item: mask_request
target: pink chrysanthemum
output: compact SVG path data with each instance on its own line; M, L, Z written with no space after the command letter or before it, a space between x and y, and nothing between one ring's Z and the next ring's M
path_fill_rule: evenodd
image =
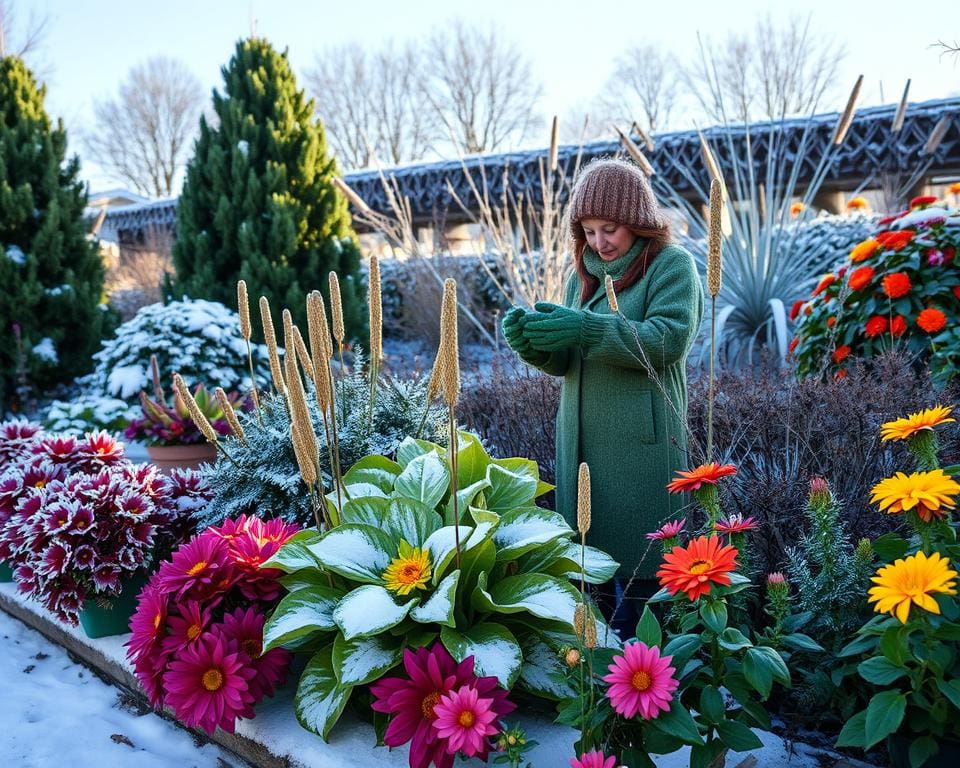
M661 656L658 647L649 647L640 641L624 646L623 654L614 656L612 664L608 667L610 674L602 679L611 685L606 693L615 711L626 718L633 718L639 713L644 720L656 719L660 712L669 710L673 694L680 682L674 677L676 671L670 664L672 656Z
M185 595L200 599L214 591L232 570L228 561L228 548L226 542L218 536L202 534L191 541L181 546L172 556L171 560L161 564L159 571L159 586L165 593L174 594L178 600Z
M163 650L167 653L176 653L181 649L195 644L208 628L211 620L211 613L213 605L205 605L199 601L188 600L176 602L177 615L171 613L166 619L167 633L161 640Z
M230 733L234 732L236 718L241 717L249 718L253 716L249 680L256 674L245 662L245 655L235 643L230 643L216 633L205 634L194 646L183 649L170 664L163 677L163 685L166 691L165 703L173 710L176 717L189 727L198 727L211 734L219 727Z
M158 648L164 633L167 614L167 596L158 588L155 577L140 591L136 612L131 616L130 627L132 635L126 645L128 658L135 663L147 654Z
M717 532L731 534L744 532L756 529L758 525L752 516L744 518L742 514L731 514L731 515L718 521L715 526Z
M286 679L293 656L289 651L281 648L275 648L262 655L264 615L250 606L245 611L242 607L224 615L223 622L218 628L220 633L227 639L236 641L241 650L249 657L256 676L250 680L249 687L255 703L267 696L273 696L277 686L282 685Z
M469 758L489 750L488 738L498 733L497 714L492 708L493 700L481 697L473 686L464 686L441 697L435 708L436 718L431 726L437 731L438 737L447 741L447 751L451 754L462 753Z
M686 521L683 517L682 519L668 522L655 531L645 535L648 540L665 540L677 537L683 530Z
M581 754L580 758L574 758L570 760L570 764L571 768L615 768L616 762L616 757L612 756L606 757L601 751L594 751Z

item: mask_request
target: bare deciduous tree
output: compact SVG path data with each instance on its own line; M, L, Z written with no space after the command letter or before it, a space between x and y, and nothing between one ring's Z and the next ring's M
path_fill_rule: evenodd
M629 123L635 121L650 132L661 130L670 125L671 119L678 110L679 103L678 99L681 80L681 67L673 55L654 44L640 44L628 49L616 59L613 72L599 100L604 107L605 116L611 120Z
M198 79L179 61L165 57L155 57L133 68L114 99L106 99L94 105L96 125L84 138L86 149L105 170L144 194L160 197L173 196L181 169L185 166L192 139L198 128L198 122L204 99L203 89Z
M792 16L780 27L769 15L759 20L750 34L732 33L719 44L701 40L700 56L684 74L684 80L709 118L717 122L745 122L760 118L776 120L789 115L810 113L817 107L834 82L844 54L836 40L818 33L811 28L812 14L805 17Z
M530 62L517 44L510 42L500 30L493 26L484 31L458 20L451 25L435 30L430 37L425 50L429 62L427 95L436 112L448 129L459 148L466 153L492 152L514 146L542 123L537 107L543 87L534 79Z
M358 43L331 48L317 55L313 69L305 74L308 88L316 102L316 112L324 123L333 149L345 169L367 168L375 158L393 164L421 160L430 150L438 134L437 122L425 94L422 58L413 44L397 47L390 43L373 52L365 51Z
M47 31L48 18L37 13L36 9L32 9L29 17L24 26L19 26L16 4L10 0L0 0L0 57L10 55L22 58L36 52L41 47Z

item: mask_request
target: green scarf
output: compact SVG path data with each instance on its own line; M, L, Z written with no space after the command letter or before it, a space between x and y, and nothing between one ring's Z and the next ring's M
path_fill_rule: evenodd
M638 237L628 251L621 256L611 261L603 261L598 254L588 247L584 248L582 257L584 266L587 272L600 280L601 288L603 288L604 279L607 274L615 281L621 278L626 270L638 255L646 244L646 239Z

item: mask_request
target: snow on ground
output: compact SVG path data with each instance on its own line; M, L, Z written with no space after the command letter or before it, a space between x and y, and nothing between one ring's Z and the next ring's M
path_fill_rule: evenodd
M173 768L247 768L245 762L212 744L196 745L191 734L152 712L140 715L138 707L118 688L105 684L85 667L70 660L65 651L5 612L0 611L0 714L0 765L22 768L48 768L55 765L65 765L71 768Z

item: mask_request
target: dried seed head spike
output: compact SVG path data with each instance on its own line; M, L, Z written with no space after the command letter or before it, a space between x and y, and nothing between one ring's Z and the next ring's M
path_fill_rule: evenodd
M285 354L294 351L291 345L292 341L292 329L293 325L292 320L292 314L288 309L284 308L282 311L282 323L284 343Z
M157 358L155 354L151 354L150 361L151 374L154 391L154 396L158 403L163 403L165 400L165 394L162 386Z
M291 440L294 450L296 459L301 476L305 484L311 489L317 482L318 478L316 464L311 458L308 450L302 438L299 434L295 423L291 422Z
M318 454L317 439L314 431L305 392L297 363L296 355L291 353L285 356L285 370L287 381L287 395L291 419L296 428L296 434L303 442L304 449L311 458L311 461L315 461Z
M576 636L581 640L584 638L584 625L585 607L582 602L578 602L575 607L573 620L573 624Z
M891 129L891 133L899 133L903 126L906 109L908 105L908 96L911 83L911 79L907 79L903 94L893 121Z
M332 180L341 193L345 195L351 204L361 212L365 214L371 213L371 210L362 198L341 178L335 176Z
M441 365L444 399L451 408L456 404L460 390L460 380L457 311L456 281L451 278L447 278L444 283L444 291L441 312L441 347L437 356L442 358Z
M952 121L953 116L948 114L942 117L935 126L930 135L924 147L923 152L924 155L931 155L938 149Z
M217 401L221 408L230 427L233 432L242 442L246 442L246 435L239 421L234 408L222 387L217 387L214 394Z
M594 649L597 645L597 640L596 623L584 602L578 602L575 608L573 624L576 636L580 639L584 646L589 649Z
M552 120L549 156L549 169L551 173L556 172L558 165L558 118L555 114Z
M722 189L719 180L715 178L711 181L710 190L710 204L708 244L707 272L706 279L708 291L712 297L716 298L721 289L722 271Z
M318 403L322 412L326 414L330 407L330 374L327 354L329 339L322 297L316 290L307 296L308 335L315 376L314 381L316 387Z
M833 145L839 145L843 142L851 124L854 116L856 105L863 82L863 75L860 75L857 80L851 92L844 110L836 126L833 137Z
M582 462L579 467L578 478L578 489L577 520L578 530L581 536L585 536L589 530L591 526L592 515L591 510L591 487L589 466L586 462Z
M185 404L190 415L196 426L208 441L214 443L218 443L218 438L217 434L199 407L179 373L175 373L173 379L175 391L179 394Z
M428 385L427 400L432 401L439 394L443 386L444 379L443 368L443 358L439 349Z
M625 134L620 128L615 126L616 131L619 135L621 142L628 153L647 176L651 177L655 175L655 170L649 161L643 154L630 137Z
M612 278L609 274L605 276L604 284L605 288L606 296L612 312L617 313L619 312L618 303L614 287L614 283Z
M282 369L280 365L277 344L276 335L269 303L266 297L261 296L259 302L264 338L268 351L268 355L273 383L277 391L282 394L285 390Z
M345 339L345 328L343 316L343 310L338 275L334 270L329 273L329 291L331 306L331 316L333 335L337 342L342 345Z
M306 373L316 384L317 378L316 371L306 347L301 333L296 325L292 325L292 338L294 346L300 365Z
M247 288L246 282L242 279L237 282L238 302L238 309L240 321L240 328L242 337L248 341L251 339L252 331L250 321L249 306Z
M369 271L369 301L370 355L371 362L379 364L382 359L382 304L379 260L376 255L371 255Z

